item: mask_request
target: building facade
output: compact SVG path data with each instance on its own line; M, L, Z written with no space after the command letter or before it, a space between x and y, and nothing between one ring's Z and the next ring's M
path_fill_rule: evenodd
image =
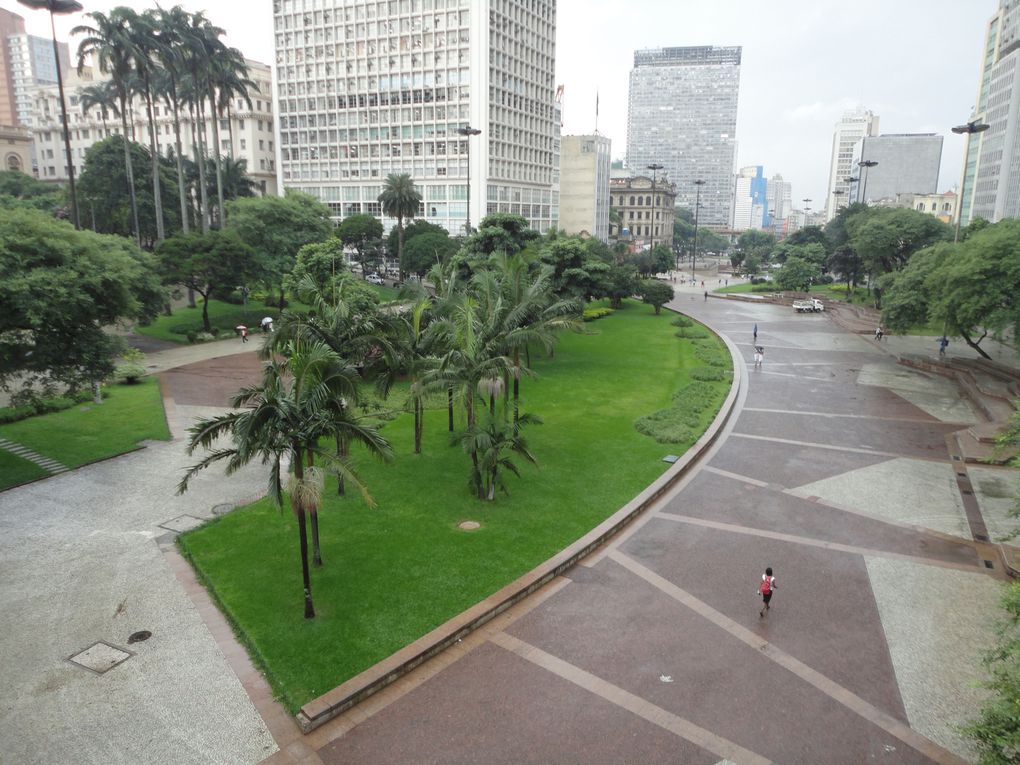
M863 108L846 112L834 129L828 186L825 206L826 220L831 221L835 216L839 207L844 207L851 202L851 183L846 179L858 176L858 169L853 160L855 146L865 137L875 136L879 135L879 118L870 111Z
M560 214L559 227L568 234L587 234L607 243L609 238L610 183L611 143L609 137L597 135L562 136L560 143Z
M792 183L783 180L781 174L777 174L768 179L767 191L768 213L768 228L775 232L781 224L789 215L792 210Z
M744 231L750 229L762 229L767 226L770 212L767 190L768 183L763 174L763 166L751 166L742 168L735 177L732 231Z
M266 65L246 59L248 78L255 82L255 89L249 89L250 104L242 98L231 104L230 118L224 115L219 124L220 138L219 155L246 161L248 175L261 193L275 194L277 190L271 69ZM41 181L65 181L68 177L62 133L58 90L56 85L36 88L33 110L33 131L36 149L37 173ZM78 92L83 85L92 83L92 73L85 71L85 79L78 79L76 72L65 82L70 140L76 176L83 171L86 151L95 143L122 132L121 119L110 111L97 107L83 110ZM213 154L212 124L208 117L200 124L182 109L179 114L183 155L193 159L197 156L197 130L202 129L207 153ZM159 151L165 155L174 149L175 140L172 110L161 103L153 105ZM148 122L144 102L137 96L128 107L128 123L134 141L149 147Z
M554 80L556 15L554 0L404 0L400 3L357 0L321 0L313 4L300 0L274 0L274 13L280 141L280 180L283 186L311 193L329 206L336 221L357 212L383 216L377 199L388 173L409 173L423 194L422 216L456 234L463 233L468 217L476 224L488 213L505 212L523 215L538 231L559 225L555 156L558 137ZM471 136L457 133L468 125L481 133Z
M611 239L628 243L634 251L661 244L673 248L673 228L677 193L675 185L661 175L654 179L646 176L632 176L624 173L614 174L610 181L610 199L612 207L619 216L619 224L610 223L609 234Z
M28 128L0 125L0 170L21 172L32 175L32 135Z
M677 205L693 210L698 196L695 180L706 181L701 188L699 223L721 230L729 226L732 218L733 178L736 149L736 123L742 48L704 46L651 49L635 51L634 66L630 74L626 164L640 173L650 164L662 164L665 172L677 185Z
M989 125L986 131L968 135L963 172L960 212L962 223L968 223L978 217L994 222L1006 218L1020 217L1020 93L1016 92L1020 84L1020 20L1014 0L1000 0L1000 7L987 25L975 110L970 119Z
M858 181L850 185L851 201L869 204L885 200L894 200L898 194L910 193L919 194L931 194L936 192L941 161L943 136L935 134L887 134L878 136L862 138L854 147L853 166L860 170ZM859 167L860 161L873 161L879 163L871 168Z
M912 209L933 216L946 223L952 223L955 219L958 195L953 190L941 193L927 194L901 194L897 195L891 206Z

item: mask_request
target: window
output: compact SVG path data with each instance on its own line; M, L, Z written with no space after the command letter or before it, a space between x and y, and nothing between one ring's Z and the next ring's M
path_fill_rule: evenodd
M238 122L238 129L240 130L244 130L245 128L245 124L243 119L239 119Z
M246 139L240 139L239 143L241 151L242 150L246 150Z
M230 150L230 143L228 139L224 139L222 140L221 141L221 150L226 152Z
M227 119L220 119L220 126L219 124L220 130L229 130L229 123Z

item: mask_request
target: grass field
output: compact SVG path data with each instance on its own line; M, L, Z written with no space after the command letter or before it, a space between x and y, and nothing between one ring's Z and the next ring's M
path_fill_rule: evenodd
M157 379L147 377L138 385L114 385L104 387L104 404L98 405L87 402L63 411L37 416L0 426L0 436L20 444L42 455L56 460L69 467L76 467L135 449L141 440L170 440ZM29 475L23 467L19 471L28 478L10 481L18 472L10 472L1 464L0 488L6 488L39 476Z
M0 450L0 490L9 488L47 476L49 473L33 463L6 451Z
M236 305L217 300L209 300L209 317L211 325L219 329L220 337L232 337L236 326L243 324L257 331L263 317L269 316L278 321L281 312L279 308L266 306L262 299L252 299L247 306ZM174 310L173 316L158 316L151 324L144 326L136 326L135 331L140 334L157 339L184 344L189 342L187 336L190 331L196 333L204 331L202 316L202 301L199 297L196 308L183 307ZM397 299L398 290L389 286L367 285L378 293L381 301L387 302ZM287 307L292 310L306 310L307 306L292 300Z
M374 664L495 591L576 540L640 492L668 467L661 459L667 453L683 453L691 444L659 444L635 431L634 419L669 405L673 394L689 381L688 371L702 363L694 358L690 341L677 339L669 311L655 317L650 306L628 303L626 308L588 326L596 334L564 336L553 358L532 358L539 377L522 381L522 410L542 416L545 422L526 433L540 466L520 464L522 478L509 477L512 494L484 504L468 494L469 457L450 443L444 408L426 411L423 454L413 455L412 418L405 413L384 428L398 456L390 465L365 460L357 467L379 505L372 510L355 494L339 500L331 484L320 517L324 566L311 574L317 619L303 620L297 524L289 510L277 511L265 500L227 515L180 538L180 544L291 711ZM483 527L471 533L457 529L462 520L477 520Z

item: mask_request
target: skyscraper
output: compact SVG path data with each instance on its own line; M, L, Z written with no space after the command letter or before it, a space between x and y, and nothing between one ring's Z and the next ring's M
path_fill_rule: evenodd
M736 231L765 228L769 214L767 181L763 174L763 166L748 166L741 169L735 179L734 206L732 229Z
M26 34L23 17L0 8L0 124L11 125L31 125L33 91L36 86L57 83L56 64L52 40ZM58 43L61 65L65 71L70 68L68 43Z
M775 230L781 221L785 220L792 210L792 184L784 180L779 173L768 179L767 190L768 214L770 219L769 228Z
M1001 0L999 9L988 23L975 111L970 119L990 125L987 131L968 135L964 169L964 186L959 213L964 224L979 216L994 222L1001 219L1020 217L1020 96L1016 95L1015 86L1020 80L1020 19L1016 11L1016 3L1011 0Z
M839 207L845 206L852 202L850 184L846 179L857 175L858 168L853 164L854 147L862 138L877 135L879 130L879 118L870 111L863 108L846 112L834 129L828 191L825 202L826 220L833 220Z
M860 169L860 180L850 186L850 201L872 204L881 201L894 202L898 194L928 194L936 192L941 160L943 136L935 134L886 134L862 138L854 148L852 160L855 169L861 160L878 162L874 167Z
M488 213L505 212L523 215L539 231L558 225L558 200L555 193L558 122L554 109L555 0L451 0L383 2L360 0L320 0L313 5L302 0L274 0L274 13L282 184L315 195L329 206L337 219L359 212L382 216L378 196L388 173L409 173L423 194L422 216L454 233L463 233L470 199L470 219L475 225ZM467 126L481 131L477 136L457 133Z
M567 135L561 137L560 176L560 228L570 234L586 233L604 242L608 242L609 232L611 140L604 136L596 134L576 136Z
M630 76L627 147L627 163L636 173L651 164L661 164L677 188L677 205L694 210L696 199L695 179L706 181L701 188L699 223L724 229L730 225L736 142L735 136L741 56L741 47L702 46L652 49L636 51Z

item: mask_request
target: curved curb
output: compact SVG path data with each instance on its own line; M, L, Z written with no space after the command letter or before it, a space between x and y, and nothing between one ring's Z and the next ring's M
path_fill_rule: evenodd
M744 361L735 347L726 337L703 322L698 322L711 330L729 350L733 364L733 378L730 390L716 417L695 444L661 476L628 503L582 537L552 557L482 601L462 612L410 644L330 691L303 705L296 716L296 721L303 732L308 733L361 702L451 646L504 611L530 595L604 544L635 519L685 475L714 444L730 419L738 400L744 374Z

